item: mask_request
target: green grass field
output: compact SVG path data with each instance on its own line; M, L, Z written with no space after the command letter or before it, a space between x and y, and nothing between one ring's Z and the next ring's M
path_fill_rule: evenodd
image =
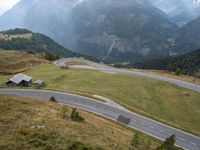
M95 71L83 70L63 70L57 67L52 64L43 64L33 68L25 73L33 77L33 79L43 79L46 83L44 89L48 89L64 91L78 93L91 96L94 94L107 97L117 102L131 110L149 117L174 126L191 132L200 135L200 93L196 92L163 82L158 81L134 76L126 75L112 74ZM2 76L0 79L0 83L2 83L10 77L8 76Z
M52 64L42 64L26 72L27 74L32 76L35 80L39 78L44 80L47 85L43 88L50 89L66 91L69 91L92 95L96 94L107 97L114 100L128 108L134 111L167 123L190 131L194 133L200 134L200 93L189 90L173 85L167 83L149 79L127 75L109 74L96 71L82 70L62 70Z
M57 149L62 150L112 150L114 145L116 145L116 150L128 150L131 140L136 131L129 129L122 125L84 111L78 110L85 120L84 122L75 122L70 118L71 110L73 110L69 107L65 107L66 113L62 114L63 106L52 102L46 101L42 101L35 99L24 97L4 95L0 95L0 150L13 150L17 149L24 150L28 149L33 150L53 150ZM162 142L141 133L139 135L139 144L143 147L147 143L151 143L149 150L154 149ZM82 143L79 148L75 147L70 149L70 147L78 142ZM35 125L44 126L41 129L31 128Z

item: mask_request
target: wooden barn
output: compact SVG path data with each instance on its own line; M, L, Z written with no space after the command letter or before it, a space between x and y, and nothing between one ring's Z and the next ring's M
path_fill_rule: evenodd
M28 86L32 85L32 77L26 75L22 73L18 73L20 74L17 74L13 77L9 79L6 83L7 86Z

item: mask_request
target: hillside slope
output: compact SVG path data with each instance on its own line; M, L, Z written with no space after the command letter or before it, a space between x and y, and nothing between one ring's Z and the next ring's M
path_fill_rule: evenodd
M182 26L191 21L199 16L200 16L200 3L194 0L150 0L154 6L160 9L166 13L171 19L179 25Z
M176 44L175 45L173 48L175 52L180 54L181 53L189 52L198 49L200 46L200 17L198 17L198 18L187 24L181 28L176 32L175 41Z
M10 50L27 51L31 51L37 53L42 53L46 50L48 50L57 55L63 57L70 57L81 56L80 54L72 52L69 50L60 45L50 38L44 35L39 33L35 33L25 29L13 29L9 30L8 30L0 32L0 48L6 50Z
M40 79L45 81L45 86L41 89L48 89L58 91L63 91L75 93L82 95L91 96L97 95L106 97L112 100L133 111L154 119L176 127L184 129L193 133L200 134L200 117L199 106L200 108L199 100L200 94L196 92L186 89L167 83L151 79L144 78L130 75L120 74L115 74L107 72L102 72L91 70L75 70L71 69L67 70L63 70L59 68L53 64L44 64L37 66L30 70L24 73L36 79ZM0 84L5 82L11 76L2 76L0 79Z
M169 51L168 50L172 43L168 39L177 28L176 24L172 23L164 13L151 5L144 0L124 0L126 1L117 0L113 1L109 0L85 0L81 1L77 0L73 1L66 0L68 1L60 0L58 4L58 0L45 0L38 2L38 0L30 0L28 3L26 0L22 0L17 5L0 17L0 28L24 27L38 32L44 33L53 38L64 46L77 52L80 52L84 54L91 55L103 60L112 61L130 62L139 60L144 57L157 57L161 55L168 55Z
M180 56L174 56L158 59L149 60L145 60L145 61L134 64L134 67L142 69L156 69L163 70L176 71L178 67L180 69L181 73L190 75L194 75L198 77L200 77L200 49Z
M108 120L86 112L78 110L83 117L85 118L85 122L76 122L71 119L70 116L72 109L66 106L65 107L58 104L46 101L42 101L32 98L15 96L7 95L0 95L0 149L4 149L9 150L18 149L45 150L43 149L53 150L57 149L62 150L112 150L114 144L116 149L122 150L129 149L130 142L132 137L137 131L130 130L123 126ZM158 146L160 142L143 134L139 134L140 147L145 147L147 141L150 141L150 150ZM41 128L33 128L37 125L42 126Z
M72 33L72 43L71 47L77 51L82 53L91 54L94 56L98 56L98 58L108 61L121 61L130 62L139 60L144 57L157 57L161 55L168 55L168 50L170 43L167 38L171 37L173 32L177 29L177 26L171 22L164 13L155 8L150 5L140 4L137 3L132 0L127 0L122 2L119 0L112 1L108 0L99 1L97 0L88 0L77 6L72 10L72 18L75 18L72 21L73 32Z
M47 63L48 61L45 60L40 56L30 53L26 52L10 51L0 50L0 75L3 74L13 74L25 71L26 70L28 70L38 65L43 63Z

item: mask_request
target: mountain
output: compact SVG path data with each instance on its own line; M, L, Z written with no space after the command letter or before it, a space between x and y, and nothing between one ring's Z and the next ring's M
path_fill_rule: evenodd
M76 57L74 56L80 57L81 55L77 53L73 52L72 52L69 50L60 45L50 38L42 34L38 33L34 33L28 30L24 29L15 29L11 30L8 30L0 32L0 49L9 50L27 51L31 51L37 53L42 53L46 50L48 50L57 55L61 57Z
M193 50L198 49L200 46L200 17L198 17L198 18L187 24L181 28L176 32L175 40L175 44L173 48L173 51L178 54L189 52Z
M159 59L155 59L147 60L137 63L136 62L133 66L137 68L144 69L151 69L164 70L175 71L179 68L181 73L189 75L194 75L198 77L200 77L200 49L198 50L178 56L172 56L164 58Z
M179 25L181 26L186 24L187 23L200 16L200 1L190 0L150 0L153 6L157 7L158 8L164 12L175 22Z
M161 55L168 55L168 51L165 49L168 49L170 45L167 39L171 37L173 33L178 27L170 21L164 13L154 7L150 5L143 4L142 2L138 3L132 0L127 0L122 2L121 0L115 0L114 2L110 0L88 0L78 5L73 9L71 14L72 18L70 39L67 40L71 41L64 45L79 52L86 54L90 54L104 60L113 62L114 61L125 61L129 62L138 60L145 57L157 57Z
M27 28L35 32L41 32L51 37L64 46L77 52L89 55L92 55L106 61L134 62L146 57L159 57L165 55L169 55L169 49L173 43L170 39L173 33L177 30L177 26L169 20L169 18L160 10L152 6L150 2L145 0L123 0L125 1L117 0L114 1L110 0L45 0L41 1L37 0L21 0L17 5L0 17L0 29L19 27Z

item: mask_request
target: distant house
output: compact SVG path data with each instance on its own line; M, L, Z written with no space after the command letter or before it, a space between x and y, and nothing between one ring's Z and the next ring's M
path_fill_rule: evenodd
M20 73L16 75L8 80L6 83L7 86L30 86L32 83L32 77L26 75L22 73Z
M36 80L38 81L34 82L34 84L37 88L38 87L44 86L44 81L42 80Z

